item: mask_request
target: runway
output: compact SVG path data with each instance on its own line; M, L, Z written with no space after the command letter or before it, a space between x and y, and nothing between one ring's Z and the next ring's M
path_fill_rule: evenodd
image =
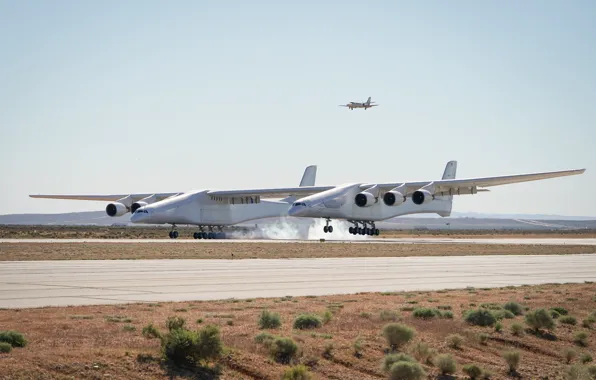
M341 294L361 292L435 290L448 288L481 287L499 287L511 285L596 281L596 255L466 256L442 257L360 258L216 260L124 260L0 262L0 308L26 308L30 307L200 300Z
M331 239L325 240L325 243L379 244L490 244L515 245L596 245L596 238L460 238L372 238L358 237L353 240ZM313 240L273 239L215 239L205 240L183 239L0 239L0 244L5 243L104 243L137 244L163 243L178 244L232 243L266 243L270 244L299 243L309 244L320 243L319 239Z

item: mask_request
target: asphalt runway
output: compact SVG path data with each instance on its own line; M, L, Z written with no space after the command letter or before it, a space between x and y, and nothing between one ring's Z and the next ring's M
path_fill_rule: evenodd
M471 287L501 287L511 285L596 281L596 255L559 255L429 257L378 258L346 258L250 260L125 260L0 262L0 308L25 308L30 307L200 300L341 294L362 292L433 290Z
M522 245L596 245L596 238L463 238L459 239L451 238L372 238L358 237L353 240L325 240L325 243L382 244L489 244ZM0 244L5 243L125 243L129 244L148 243L194 244L209 243L269 243L273 244L292 243L306 243L304 244L320 243L320 239L312 240L274 239L215 239L205 240L183 239L0 239Z

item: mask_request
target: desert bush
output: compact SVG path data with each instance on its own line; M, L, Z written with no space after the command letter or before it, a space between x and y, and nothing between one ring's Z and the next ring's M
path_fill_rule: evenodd
M588 345L588 342L587 337L588 339L588 335L587 333L582 331L579 331L574 334L573 339L574 343L575 343L580 346L585 347L589 346Z
M132 325L128 325L128 324L123 326L123 331L127 332L131 332L136 331L136 327Z
M384 326L383 330L383 334L386 339L388 344L390 348L394 350L403 345L407 343L414 337L415 333L414 329L402 324L395 323L391 323Z
M446 319L453 319L454 315L453 316L453 312L449 311L445 311L443 312L442 312L440 317Z
M523 314L523 310L522 306L518 303L511 301L512 302L508 302L503 305L503 309L504 309L509 311L515 315L521 315Z
M427 374L419 363L415 362L409 362L401 361L392 365L389 372L389 380L420 380L426 378Z
M582 353L580 357L580 361L584 364L591 362L592 362L593 358L592 357L589 353Z
M330 310L326 310L323 315L323 323L326 324L330 322L332 320L333 316L332 312Z
M439 309L442 310L452 310L452 307L449 305L440 305L436 307Z
M497 322L494 327L496 332L501 332L503 328L503 326L501 322Z
M380 319L383 321L397 321L400 319L399 315L396 311L390 310L382 310L380 313Z
M560 314L555 310L550 309L548 312L553 319L557 319L562 315Z
M303 365L297 365L292 367L285 370L282 376L282 380L311 380L311 375L309 372L307 367Z
M450 355L446 354L441 354L436 357L434 361L435 366L439 369L442 375L451 374L455 373L457 370L457 364L455 360Z
M570 348L565 348L563 351L563 356L567 364L571 363L572 360L577 356L577 352L574 349Z
M485 345L486 345L490 336L489 334L485 333L481 333L479 334L478 335L478 340L480 344Z
M498 310L502 309L502 306L495 303L483 303L479 306L482 308L484 308L490 310Z
M589 376L591 376L591 379L596 379L596 366L594 365L590 365L592 366L588 366L587 368Z
M403 353L398 353L400 354L394 354L386 355L383 360L382 365L382 370L385 371L389 371L393 365L394 364L398 362L416 362L416 360L410 356Z
M524 329L522 325L518 323L513 323L511 326L511 330L512 334L516 336L520 336L524 334L523 333Z
M152 362L156 360L156 358L154 358L152 354L143 353L139 353L138 355L137 353L136 361L140 363L148 363Z
M333 357L333 353L334 347L333 343L330 342L325 345L322 356L327 359L329 359Z
M575 317L567 315L568 316L563 316L559 318L559 322L564 324L575 325L577 324L577 321Z
M223 349L223 346L219 334L219 329L215 326L210 325L198 331L192 331L182 328L174 328L162 338L162 352L165 357L180 366L196 365L209 360L214 359L220 356Z
M591 328L595 321L596 320L592 317L588 317L582 321L582 327L587 328Z
M284 364L288 364L293 359L296 354L298 350L298 346L291 338L283 337L276 337L273 341L270 347L270 353L276 362Z
M27 344L27 340L23 334L19 332L12 330L7 331L0 331L0 342L4 342L9 344L13 347L25 347Z
M150 339L155 338L161 338L161 334L153 324L149 324L142 329L142 335L146 338Z
M258 334L254 339L256 343L262 344L266 347L270 347L273 341L275 340L276 336L266 332L265 332Z
M458 334L451 334L446 337L446 342L449 347L456 349L460 349L464 341L464 337Z
M354 354L356 356L361 356L362 348L362 338L358 337L359 338L356 338L353 344Z
M482 326L490 326L495 325L496 319L490 311L485 309L479 309L466 312L464 316L466 322L473 325Z
M427 343L421 342L419 341L410 348L410 351L413 356L418 360L423 363L427 361L431 355L430 349Z
M299 329L308 329L321 327L322 323L321 319L319 316L312 314L300 314L294 321L294 328Z
M553 319L549 313L544 309L536 309L526 314L525 319L526 323L537 332L541 329L546 329L550 330L554 329L555 325Z
M498 320L507 319L511 319L515 318L515 316L512 312L508 310L503 309L501 310L497 310L492 312L493 316Z
M12 346L10 343L6 342L0 342L0 353L10 353L12 350Z
M279 313L274 313L267 310L263 310L259 317L258 324L260 329L273 329L281 327L281 321Z
M520 355L519 351L515 350L511 350L503 352L503 357L507 363L508 367L510 373L514 373L517 369L519 365L520 359Z
M361 312L360 315L361 318L370 319L372 316L372 314L368 312Z
M558 307L553 307L549 309L555 311L561 315L561 316L569 314L568 313L568 312L565 308L557 306Z
M567 368L565 374L565 379L570 380L586 380L596 378L590 374L589 368L579 364L575 364Z
M441 314L439 310L430 308L417 308L413 310L413 315L415 318L428 319L432 319L432 318L440 316Z
M166 326L167 328L170 332L174 330L181 329L184 327L185 323L185 319L181 317L175 316L173 317L169 317L166 321Z
M463 366L463 371L470 379L474 380L478 378L482 375L482 371L481 368L474 364L468 364Z

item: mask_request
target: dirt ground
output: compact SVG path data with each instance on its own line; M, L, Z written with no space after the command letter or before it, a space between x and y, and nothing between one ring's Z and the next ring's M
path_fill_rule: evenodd
M218 243L199 242L178 244L166 243L0 243L0 261L45 260L86 260L109 259L246 259L269 258L368 257L442 256L487 255L515 255L596 253L596 246L562 245L558 246L538 245L451 244L394 244L312 243Z
M270 332L276 335L294 338L299 346L299 362L308 364L316 379L372 379L387 378L379 367L387 345L381 333L383 326L391 321L381 319L381 310L396 311L398 321L415 328L416 334L412 342L401 351L409 352L416 342L426 342L438 353L450 353L458 364L457 377L464 378L461 369L464 364L475 363L494 372L493 379L508 379L505 361L501 357L503 350L515 348L521 352L519 375L526 379L561 379L567 367L563 354L563 349L572 348L579 354L571 361L576 364L581 353L596 356L596 338L593 328L584 328L581 321L596 309L596 284L579 284L528 286L493 289L471 289L425 292L391 293L365 293L350 295L241 300L233 299L210 302L192 302L4 310L0 310L0 329L15 329L25 334L30 343L24 348L15 348L10 354L0 354L0 379L68 379L72 378L109 379L166 379L198 378L186 373L171 372L156 360L143 363L137 360L137 354L148 354L159 358L159 341L145 339L140 332L150 322L165 332L165 318L176 315L184 317L192 329L211 324L219 326L227 352L218 362L223 369L221 379L257 378L262 379L279 379L286 366L274 362L263 347L253 340L261 332L257 327L258 314L265 308L281 315L282 327ZM490 327L473 327L462 319L462 311L488 303L502 304L511 300L530 308L562 306L579 321L576 326L558 323L550 340L526 332L519 338L510 332L511 323L523 323L523 316L504 320L502 333ZM304 331L292 329L292 321L299 313L308 312L322 315L327 309L334 312L331 320L319 328ZM408 307L451 308L455 318L424 320L414 318ZM466 338L460 349L450 348L445 341L446 336L457 333ZM572 341L576 331L586 331L589 335L587 347L580 347ZM362 342L362 357L354 356L354 342L359 338ZM424 364L430 378L437 378L438 371L433 365ZM324 346L333 343L332 357L323 357ZM490 336L485 346L477 340L482 331ZM114 315L130 318L129 322L112 321Z
M111 227L89 226L33 226L1 225L0 230L0 238L5 239L9 238L20 239L35 239L64 238L73 239L77 238L118 239L161 239L168 238L169 227L158 226L154 227ZM596 238L596 230L581 230L553 231L549 230L541 231L502 230L450 230L446 231L440 230L417 231L413 230L392 230L383 232L378 238L446 237L453 238L493 238L497 237L510 238L551 238L555 237L574 238ZM188 227L179 227L180 239L192 239L192 235L197 229ZM241 231L240 227L233 230Z

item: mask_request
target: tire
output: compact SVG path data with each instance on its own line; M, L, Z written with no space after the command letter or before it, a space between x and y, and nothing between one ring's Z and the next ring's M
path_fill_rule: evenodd
M208 237L208 235L205 231L204 233L203 231L202 236L203 239L207 239Z
M193 237L194 239L198 239L198 235L199 235L196 231L194 234L193 232Z
M169 233L169 236L172 240L173 238L173 233L171 230Z
M172 235L174 239L178 238L179 234L178 231L174 231L173 230Z
M325 232L323 233L328 233L328 226L324 226L323 231Z
M331 233L333 232L333 227L331 226L328 227L328 232Z
M379 236L380 232L380 230L379 229L375 229L375 232L374 232L376 236Z

